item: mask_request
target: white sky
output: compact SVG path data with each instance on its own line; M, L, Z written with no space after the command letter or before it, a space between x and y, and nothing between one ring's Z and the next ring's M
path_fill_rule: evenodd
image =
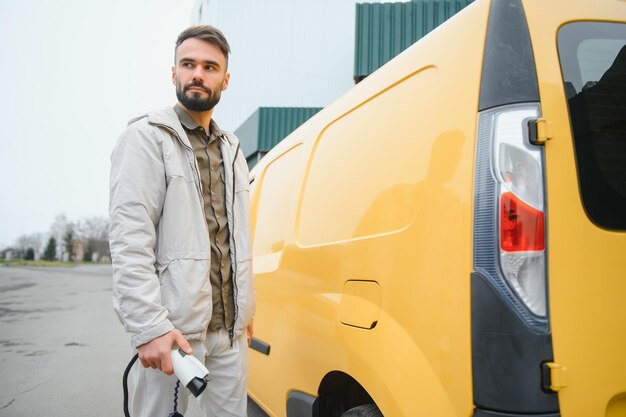
M0 249L11 244L23 233L47 232L57 213L65 212L70 220L76 221L86 216L108 216L108 195L109 157L116 140L129 119L152 109L175 103L175 91L170 81L174 44L178 33L189 25L193 0L24 0L0 0L0 75L3 81L0 93Z

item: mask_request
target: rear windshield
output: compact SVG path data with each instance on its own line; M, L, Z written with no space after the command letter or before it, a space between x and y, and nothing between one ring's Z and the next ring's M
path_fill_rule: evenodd
M601 227L616 230L626 230L626 24L599 22L575 22L562 27L558 35L558 49L573 135L581 197L587 214L594 223Z

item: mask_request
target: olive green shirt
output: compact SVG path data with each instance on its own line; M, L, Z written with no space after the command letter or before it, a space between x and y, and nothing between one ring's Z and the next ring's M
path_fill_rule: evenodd
M223 327L230 331L234 325L234 304L229 240L230 236L226 213L224 169L220 146L221 138L223 134L215 122L211 120L208 134L178 103L174 108L192 146L197 162L200 175L204 205L204 211L210 239L211 251L211 267L210 278L212 290L213 313L208 327L209 331L216 331Z

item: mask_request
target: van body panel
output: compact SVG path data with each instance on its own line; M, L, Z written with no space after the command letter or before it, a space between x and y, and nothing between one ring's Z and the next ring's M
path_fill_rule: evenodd
M427 184L429 152L423 152L424 147L431 147L435 132L434 125L429 123L434 117L436 103L425 100L413 100L416 93L435 98L438 92L438 75L436 67L429 66L416 71L342 116L324 128L316 143L305 180L304 190L298 210L297 242L300 247L307 247L332 244L402 232L414 223L424 205L422 195L426 190L419 184ZM359 148L359 154L345 161L354 148ZM418 130L425 140L415 140L417 132L412 129ZM397 102L412 104L397 108ZM389 125L399 128L390 132ZM393 163L394 169L384 169ZM448 170L456 168L451 165Z
M548 2L537 0L524 0L537 68L543 117L552 122L553 138L545 144L548 216L547 231L549 306L553 342L554 362L566 368L567 385L558 392L562 416L603 416L619 403L626 393L626 304L623 299L626 292L626 233L606 230L595 225L586 214L581 200L573 141L557 46L558 29L568 23L578 21L624 22L626 18L626 5L623 1L607 0L594 0L592 8L588 1ZM552 38L555 42L544 42Z
M252 171L253 235L264 219L258 211L269 197L284 223L273 229L285 231L283 238L255 236L255 282L257 301L254 336L271 346L269 356L250 350L249 391L269 415L284 417L286 396L292 389L316 396L325 374L341 370L359 382L386 416L469 416L472 412L470 306L472 176L480 75L490 1L483 0L473 3L313 117L272 150ZM346 281L373 281L380 287L380 309L376 325L370 330L340 323L341 296ZM266 192L264 186L280 162L295 149L300 149L302 161L292 172L293 193ZM357 204L340 193L345 188L344 194L355 197L361 190L371 196ZM393 203L398 197L410 205L412 213ZM437 44L453 45L451 49L440 49ZM362 152L353 152L357 143Z

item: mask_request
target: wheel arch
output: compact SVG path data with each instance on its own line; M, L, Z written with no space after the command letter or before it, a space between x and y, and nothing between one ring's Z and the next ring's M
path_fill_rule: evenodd
M318 391L318 416L340 417L342 413L356 406L367 404L375 402L371 396L363 386L354 378L350 375L342 371L336 370L327 373L320 383Z

